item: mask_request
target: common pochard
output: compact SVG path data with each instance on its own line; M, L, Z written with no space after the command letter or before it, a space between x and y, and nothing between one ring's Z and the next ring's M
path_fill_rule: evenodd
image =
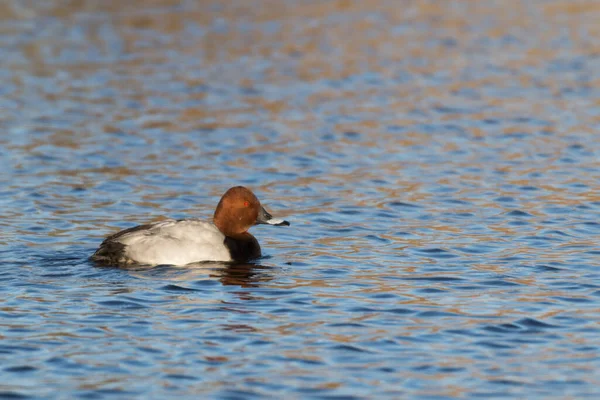
M239 262L261 257L261 248L255 237L247 231L252 225L263 224L282 226L288 226L290 222L273 218L261 205L257 197L248 189L241 186L228 189L217 204L212 223L195 218L178 220L171 219L126 229L107 237L92 256L92 260L105 264L184 265L195 262L210 261Z

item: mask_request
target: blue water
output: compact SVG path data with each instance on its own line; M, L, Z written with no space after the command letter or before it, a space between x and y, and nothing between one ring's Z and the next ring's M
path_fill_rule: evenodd
M185 398L405 398L428 399L503 398L597 398L600 394L600 191L600 59L597 39L600 8L596 2L544 1L411 1L336 2L243 0L228 2L158 0L147 3L38 1L11 0L0 4L0 161L0 398L36 399ZM87 259L105 236L118 230L165 217L210 217L221 194L233 185L248 185L272 214L290 220L291 227L253 227L265 257L251 264L119 269L94 267Z

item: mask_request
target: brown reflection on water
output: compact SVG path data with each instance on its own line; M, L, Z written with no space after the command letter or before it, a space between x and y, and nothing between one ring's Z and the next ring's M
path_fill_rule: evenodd
M515 69L552 58L556 52L549 44L553 37L551 27L559 21L576 46L587 53L597 51L600 45L593 39L600 30L591 15L599 8L594 2L583 2L575 7L568 0L526 3L516 0L501 2L455 2L409 1L400 3L388 0L364 2L284 2L263 0L223 2L200 1L182 6L178 0L145 2L144 11L124 3L72 2L67 6L59 2L49 2L44 9L12 10L10 5L4 5L6 18L35 21L45 16L54 16L64 23L57 35L28 43L35 48L39 45L49 46L58 52L73 45L62 36L78 19L87 18L86 43L107 54L115 50L102 36L101 28L110 27L117 35L115 39L125 54L143 54L145 58L119 62L110 68L137 67L138 72L156 62L168 62L162 50L167 47L198 55L204 65L218 65L250 56L249 62L265 57L281 61L280 65L273 67L266 76L267 81L286 80L286 70L293 69L301 79L340 79L368 69L384 73L393 73L390 63L412 60L426 59L428 64L411 66L413 72L433 71L443 64L445 69L458 72L470 61L465 55L489 51L477 42L481 36L499 38L509 35L524 36L535 33L536 43L532 43L526 53L511 53L511 44L506 44L502 52L494 52L494 60ZM456 43L450 47L435 43L425 46L424 31L432 39L454 38ZM44 58L39 50L28 51L20 48L39 62L31 66L43 64ZM192 36L185 31L191 26L205 28L205 35ZM533 17L544 13L548 24L540 27ZM261 29L261 24L277 22L278 30ZM416 24L427 24L432 30L409 29ZM237 78L247 86L254 82L241 74ZM340 14L348 16L339 23L334 17ZM140 39L142 31L156 33ZM444 88L429 88L443 94ZM248 27L243 22L253 22Z
M60 98L73 95L72 79L107 68L122 78L108 82L108 87L128 87L127 99L139 101L144 107L139 111L147 116L157 112L157 119L142 123L141 129L159 129L176 133L223 128L245 128L249 126L248 116L266 110L271 119L288 127L282 133L282 145L265 149L281 152L300 144L296 131L313 127L315 122L309 114L300 121L291 121L285 114L294 108L287 100L274 100L258 96L246 99L244 108L192 106L183 107L166 118L164 110L152 109L147 99L157 93L145 86L140 78L160 65L172 65L170 81L188 88L210 83L227 82L250 88L266 84L284 84L291 81L338 80L368 71L393 81L400 69L416 75L427 75L442 70L451 78L432 87L425 79L413 79L406 83L396 82L385 89L351 90L323 88L307 98L307 110L343 99L339 112L350 114L380 110L380 106L365 104L365 97L387 95L388 108L402 114L411 107L467 101L454 95L457 90L487 86L510 87L512 79L493 77L472 79L463 75L465 68L484 61L514 71L548 62L558 56L548 43L554 36L550 28L556 20L565 28L582 54L596 54L600 45L591 39L599 29L587 15L599 8L593 3L572 4L564 1L527 4L516 0L504 2L451 2L411 1L400 4L394 1L357 2L335 1L322 4L312 2L240 1L224 4L206 1L180 6L180 2L163 0L145 3L145 12L123 3L70 2L68 6L50 3L41 10L13 10L7 5L4 15L33 23L47 15L59 18L61 26L41 25L50 31L11 49L28 60L25 64L15 64L14 69L35 68L34 75L54 76L58 71L67 71L70 75L60 86L61 93L47 94ZM473 119L496 117L549 103L563 110L572 107L561 99L556 86L557 99L522 99L518 92L502 99L480 98L476 104L487 104L498 109L474 114ZM385 124L406 125L410 120L387 116L385 123L366 117L351 124L336 124L335 132L361 129L369 138L380 138ZM87 129L84 124L74 131L58 131L46 139L56 146L76 147ZM105 56L117 57L110 63L88 61L88 57L80 56L65 63L59 56L66 51L90 51L79 45L91 46ZM518 48L509 43L499 47L487 47L478 42L481 37L501 38L508 35L537 39ZM111 130L111 122L134 117L132 112L110 107L111 97L84 100L105 105L109 114L106 129ZM557 85L553 80L520 72L515 78L521 88ZM167 49L198 57L196 65L178 67L176 58L170 60L165 54ZM250 68L266 58L273 62L260 82L249 74ZM175 104L205 99L206 92L187 93L183 91L170 99ZM86 25L81 41L69 40L66 35L84 20ZM544 13L549 23L541 27L531 16ZM185 29L191 26L202 30L203 34L190 35ZM410 29L415 24L428 24L432 30ZM452 38L453 46L443 46L436 41ZM410 144L404 139L393 142L401 149ZM77 88L80 94L93 93L95 88ZM373 139L362 146L378 146L381 142ZM277 22L277 29L269 30L262 25ZM106 29L114 34L109 43L104 35ZM343 23L334 20L339 13L346 16ZM575 14L580 18L563 18L564 13ZM600 79L585 84L598 87ZM448 114L444 119L450 122L457 117ZM522 131L523 127L515 126L506 130ZM484 135L478 128L473 128L475 135ZM17 87L22 85L16 73ZM23 35L32 34L25 28ZM136 57L118 57L131 54Z
M55 255L57 246L72 246L80 263L105 235L124 227L168 217L211 215L225 184L246 178L273 215L296 218L289 231L255 230L268 257L263 265L208 264L128 270L133 279L110 295L152 291L178 304L155 323L168 325L169 319L190 319L190 314L178 314L186 304L224 307L229 315L257 315L260 320L218 321L223 330L295 339L283 345L286 360L270 365L284 374L310 376L338 363L335 343L363 346L381 356L381 363L364 361L365 378L374 389L385 379L384 373L368 376L369 369L398 366L384 356L405 357L412 351L436 352L435 360L417 355L398 371L404 378L430 382L432 387L411 388L421 394L459 396L470 391L469 378L491 382L497 369L517 373L525 363L547 358L560 373L575 371L561 357L579 361L590 351L573 345L596 344L579 329L580 321L552 318L578 316L592 326L597 287L582 287L592 277L598 227L589 224L599 202L596 145L600 80L591 66L600 52L599 3L590 1L477 1L391 0L355 1L261 0L205 1L151 0L140 3L121 1L45 1L26 6L17 0L0 3L0 54L6 86L0 111L0 128L18 127L11 139L0 137L14 170L4 197L18 199L2 212L3 246L21 240ZM539 347L523 342L505 350L506 358L484 359L490 348L480 346L486 327L520 323L516 335L529 329L519 319L532 318L562 326L549 340L542 331L525 333L548 344ZM28 277L62 268L79 275L68 286L89 280L90 266L72 267L56 264L22 267ZM203 355L207 362L228 364L237 357L220 354L236 345L217 343L212 337L213 355ZM468 374L421 369L420 363L476 370ZM54 289L36 293L39 299L53 305ZM331 363L323 368L289 365L296 361ZM102 270L90 298L108 284ZM527 383L544 375L540 362L537 375L509 379ZM101 387L111 382L85 383L101 373L89 375L81 388ZM443 331L459 328L473 335L466 339ZM250 344L243 351L260 359L265 355ZM40 279L44 283L65 284L62 276ZM221 378L208 375L201 385L213 385ZM318 385L335 389L345 383L333 381ZM576 90L588 90L595 95L570 96ZM562 67L581 58L583 67ZM82 312L77 308L70 317L78 320ZM395 342L405 347L387 352ZM345 330L344 323L363 324ZM389 342L378 350L377 340Z
M535 217L543 216L542 203L575 206L600 199L593 191L574 194L567 185L557 186L545 176L563 167L554 164L563 156L569 135L595 139L595 131L589 128L600 121L600 117L581 111L575 124L564 124L561 113L590 108L597 100L574 104L560 94L564 86L581 87L576 74L565 74L560 83L537 69L561 57L561 50L551 44L556 38L553 26L560 24L577 54L592 56L600 51L600 43L592 39L600 32L595 16L599 6L592 2L494 2L378 1L284 2L276 1L190 2L183 6L177 0L146 1L143 11L125 2L47 2L41 9L2 5L2 15L23 23L4 30L20 38L8 51L23 58L8 57L16 90L6 95L26 108L36 100L24 98L25 91L35 91L58 106L33 116L28 123L32 131L52 133L20 145L10 144L10 148L42 159L49 151L47 146L79 152L94 150L93 143L107 141L120 144L119 134L138 137L141 141L126 165L73 168L64 163L58 169L36 172L39 177L77 178L77 183L54 180L48 186L92 188L100 180L122 181L131 178L137 195L134 206L163 212L165 198L195 194L193 190L144 193L140 178L161 170L161 162L179 170L179 160L200 160L189 169L203 170L226 150L206 150L199 142L186 138L176 142L189 152L165 148L144 133L155 130L182 137L192 132L209 134L222 129L247 130L248 145L223 164L248 169L250 156L261 153L297 154L316 159L341 153L367 153L372 160L391 154L408 154L419 148L435 149L447 166L419 158L370 164L359 158L344 169L336 166L320 174L288 176L285 183L297 187L329 187L345 183L334 195L357 206L385 209L391 200L423 205L434 198L424 177L468 166L481 172L435 177L435 185L470 184L472 189L462 189L455 196L474 203L450 208L454 213L483 209L501 212L510 209L481 196L493 170L507 176L493 183L498 197L515 195L496 183L536 187L548 193L533 200L521 199L521 207ZM522 115L541 116L551 137L533 135L539 127L516 122L501 129L505 136L524 134L514 145L488 140L489 132L479 126L465 126L470 141L458 141L455 135L433 135L418 124L479 122L489 119L507 119ZM261 91L264 87L339 81L363 74L374 74L382 82L372 88L361 81L357 85L315 86L303 100L292 91L273 96ZM402 246L431 246L443 235L464 233L461 226L434 221L429 235L403 239L386 232L383 236ZM210 104L205 87L227 85L245 89L253 95L240 94L240 104ZM328 249L313 251L318 255L347 244L351 254L359 255L364 242L339 235L314 240ZM283 216L337 212L337 202L325 202L316 207L309 204L279 213ZM38 202L61 204L51 215L60 218L78 211L78 201L68 196ZM319 133L310 133L325 125L338 137L314 150ZM164 91L143 79L149 74L181 89ZM54 90L46 90L45 81L26 84L23 71L40 78L52 77ZM258 126L277 123L278 136L268 142ZM373 187L374 194L359 191L365 181L386 178L389 183ZM450 104L468 110L439 116L430 110ZM521 228L490 224L490 231L515 236ZM548 88L551 96L530 98L522 94L530 88ZM486 65L510 73L470 76L469 69L487 70ZM264 172L297 172L295 165L265 166ZM109 70L106 81L91 84L82 78ZM326 123L328 116L360 115L355 121ZM414 232L419 221L398 221L396 228ZM531 154L542 151L549 156L543 164L530 161ZM89 226L74 226L51 233L60 236L74 230L89 231ZM285 199L291 205L307 203L306 197L290 196ZM509 89L500 96L485 96L488 88ZM135 126L124 130L118 123L146 118ZM387 130L393 125L410 128L400 136ZM475 99L459 95L467 88L481 93ZM342 135L346 132L360 132L360 143ZM501 163L489 164L485 152L496 154ZM583 175L570 181L592 183L595 177ZM256 191L269 194L269 184L256 183ZM584 85L598 88L600 79L588 79ZM202 212L210 213L214 204L199 204ZM437 82L428 78L441 72L445 75ZM96 94L103 88L114 89L113 94ZM205 189L211 197L219 195L216 188ZM153 97L160 97L167 105L153 104ZM137 103L137 107L123 107L121 101ZM467 153L456 159L450 154L461 150ZM111 202L97 201L95 207L107 207ZM412 75L410 80L399 79L403 72ZM164 155L176 156L178 160L164 161ZM538 15L543 13L546 23L540 26ZM499 40L485 44L481 37ZM535 251L520 246L519 252ZM408 175L409 168L421 173ZM27 167L22 160L15 166Z

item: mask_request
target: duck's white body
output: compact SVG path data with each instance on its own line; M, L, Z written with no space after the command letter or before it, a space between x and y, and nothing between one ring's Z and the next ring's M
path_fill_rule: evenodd
M183 265L200 261L232 261L231 252L225 244L225 236L214 224L198 219L192 219L176 220L171 219L134 228L121 232L106 239L103 245L110 246L122 253L118 256L118 262L123 263L132 262L143 264L158 265L162 264Z

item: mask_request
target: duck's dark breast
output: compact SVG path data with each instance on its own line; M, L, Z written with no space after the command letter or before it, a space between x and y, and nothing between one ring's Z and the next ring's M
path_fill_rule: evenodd
M224 244L228 249L230 253L231 257L233 261L245 261L257 258L261 256L261 249L259 244L255 237L249 234L248 233L248 238L240 239L236 239L229 237L225 237Z

